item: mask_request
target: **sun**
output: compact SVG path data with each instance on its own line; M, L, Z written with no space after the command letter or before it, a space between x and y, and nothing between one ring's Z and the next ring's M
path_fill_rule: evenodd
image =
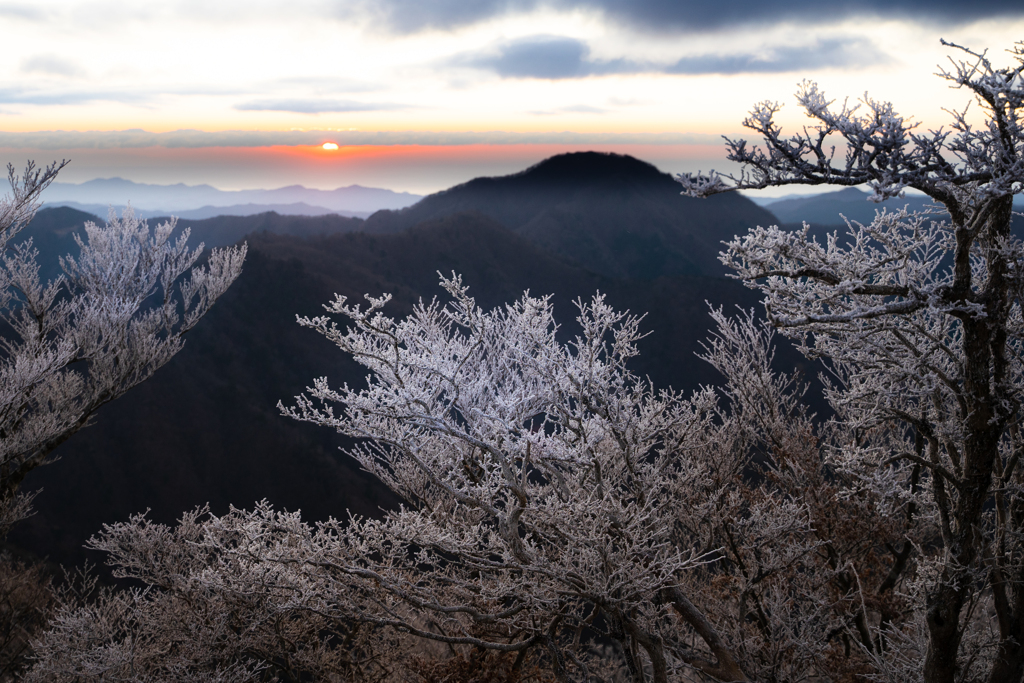
M331 142L326 142L322 144L322 149L330 151L338 150L339 148L338 144Z

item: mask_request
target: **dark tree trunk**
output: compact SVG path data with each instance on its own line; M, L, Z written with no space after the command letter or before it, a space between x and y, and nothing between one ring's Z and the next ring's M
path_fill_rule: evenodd
M1009 235L1012 206L1012 196L991 199L976 210L990 213L977 235L964 224L956 229L955 280L947 298L949 304L980 303L984 308L984 316L966 312L958 316L963 327L963 391L967 412L961 416L965 434L962 446L962 471L950 515L952 527L947 549L949 559L938 583L927 595L927 619L929 642L924 669L925 683L954 683L958 674L957 655L965 628L961 618L963 605L974 587L970 574L981 554L985 540L981 534L983 509L991 494L993 472L999 453L999 443L1010 415L1008 407L1016 402L1006 391L1007 351L1007 319L1012 301L1008 264L999 247L1001 240ZM976 239L980 243L988 268L988 278L982 291L974 292L969 256ZM1018 678L992 679L1008 683Z

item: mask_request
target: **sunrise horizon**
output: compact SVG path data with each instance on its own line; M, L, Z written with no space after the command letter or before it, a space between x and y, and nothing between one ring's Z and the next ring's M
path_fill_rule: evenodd
M354 0L329 7L316 2L247 5L245 12L196 8L185 0L147 7L116 3L99 6L85 0L0 7L0 18L18 56L0 68L0 158L15 165L71 158L59 180L75 183L112 175L143 183L209 184L225 190L298 184L321 189L356 184L426 194L475 178L516 172L560 152L595 150L629 154L672 174L711 169L730 170L722 137L750 137L741 124L753 105L762 101L780 101L779 123L794 131L807 121L792 95L804 79L816 81L837 106L866 96L889 102L924 130L949 125L948 109L963 110L970 98L934 75L954 52L941 39L989 52L996 64L1010 58L1001 53L1024 34L1024 10L1013 3L993 1L967 7L950 3L867 3L828 10L802 0L767 7L745 0L721 9L620 1L482 3L467 12L431 3L410 7L397 0L372 5Z

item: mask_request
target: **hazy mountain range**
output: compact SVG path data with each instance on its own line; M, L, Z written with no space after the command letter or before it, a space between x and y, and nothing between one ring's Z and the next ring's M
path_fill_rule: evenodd
M835 225L843 223L840 214L850 220L865 224L873 220L876 212L881 209L892 211L905 207L910 211L937 210L930 198L919 195L908 195L902 198L893 198L881 203L872 202L867 198L871 195L868 191L853 187L840 190L810 195L793 195L772 199L754 199L755 202L775 215L781 224L798 224L804 222L821 225ZM1017 197L1014 203L1016 210L1024 212L1024 199Z
M206 185L161 185L137 183L119 178L93 180L78 184L54 182L43 195L45 205L52 208L64 206L105 218L111 205L120 212L129 201L138 215L147 218L173 215L183 219L205 219L220 216L250 216L270 212L282 215L307 216L336 215L367 218L378 211L395 211L410 207L423 199L421 195L353 185L328 191L307 188L297 185L270 190L225 191ZM774 198L749 195L748 199L769 211L783 224L807 222L820 225L842 224L841 214L852 221L869 222L879 208L923 210L931 203L925 196L911 195L878 204L868 201L869 192L856 188L807 195L789 195ZM538 218L519 206L519 190L528 189L534 197L544 194L544 187L526 188L523 184L547 182L534 171L513 183L500 185L509 196L491 198L486 187L496 179L480 178L435 195L412 211L397 217L378 217L368 229L384 232L394 226L408 227L409 223L464 199L471 194L477 198L478 209L485 205L502 214L499 220L512 220L522 230L544 232L545 228L540 223L527 227L525 223ZM612 196L591 186L578 188L583 193L594 193L592 198L581 197L582 202L596 199L612 206L618 206L612 198L622 187L608 187ZM614 210L605 222L610 225L623 217ZM566 197L550 197L549 204L564 205ZM665 174L661 174L664 187L672 180ZM608 177L609 184L618 184L622 179ZM1024 212L1024 198L1014 204ZM547 173L561 173L564 169L548 168Z
M161 185L137 183L119 178L93 180L78 184L54 182L44 193L42 197L47 206L67 206L105 217L110 205L120 210L129 202L142 217L175 215L182 218L201 219L221 215L252 215L269 211L295 215L322 215L331 213L364 217L382 209L399 209L410 205L421 199L420 195L355 185L329 190L318 190L296 185L271 190L248 190L230 191L220 190L209 185Z

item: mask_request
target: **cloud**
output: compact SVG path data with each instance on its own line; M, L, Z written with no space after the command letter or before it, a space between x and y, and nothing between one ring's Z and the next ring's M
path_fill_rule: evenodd
M628 59L592 60L588 44L574 38L542 35L506 42L477 53L464 53L451 58L447 64L491 71L503 78L526 78L556 80L618 74L638 74L643 73L675 75L761 73L779 73L817 68L835 68L852 69L886 62L890 59L870 41L860 38L837 38L817 41L811 45L795 46L771 46L758 52L690 55L670 64L634 61Z
M730 75L744 73L780 73L812 69L831 68L854 69L887 62L891 59L868 41L857 38L820 40L810 46L780 46L770 48L761 53L744 53L709 54L685 57L662 70L668 74L713 74Z
M548 110L539 110L529 112L530 114L540 116L550 116L565 113L603 114L607 113L607 109L584 104L574 105Z
M43 106L77 105L98 102L112 102L131 105L148 105L162 97L170 95L200 95L209 96L240 95L249 91L227 86L218 85L151 87L126 86L118 88L94 89L79 86L70 88L51 80L28 78L29 86L0 87L0 104L25 104ZM32 57L21 68L48 69L48 75L72 75L58 73L62 66L68 65L50 59L47 55L45 59Z
M449 62L453 65L493 71L503 78L529 78L554 80L620 73L635 73L644 69L630 61L621 59L606 61L589 59L590 47L582 41L570 37L538 35L505 42L483 52L458 55Z
M23 61L20 69L22 73L31 74L39 74L51 76L72 77L84 75L84 71L71 61L52 54L44 54L31 57Z
M40 89L18 88L0 88L0 104L25 104L50 106L55 105L71 105L102 101L113 101L123 103L140 104L152 98L150 94L128 90L106 91L67 90L63 89L55 91Z
M574 39L548 36L537 36L514 41L499 48L498 53L492 57L480 56L468 63L473 66L492 69L502 77L558 79L579 77L586 74L584 62L589 50L585 43Z
M777 3L760 0L726 0L722 2L683 2L677 0L471 0L354 0L337 7L338 19L349 20L353 9L359 9L377 24L397 33L410 33L431 29L453 29L508 15L525 13L542 6L569 11L587 9L602 13L609 19L646 31L692 33L746 26L766 26L789 23L808 24L833 23L852 18L908 19L920 23L947 26L970 23L981 19L1024 17L1024 4L1017 0L901 0L839 0L835 2L816 0L785 0Z
M9 3L0 3L0 17L15 19L20 19L34 21L42 21L46 19L46 14L40 9L29 4Z
M971 3L960 0L839 0L835 3L818 0L785 0L781 2L765 2L761 0L727 0L723 2L679 2L675 0L584 0L584 4L598 9L609 16L637 27L658 32L672 31L693 32L748 26L759 26L790 23L807 24L833 23L855 17L870 18L909 19L919 23L954 25L969 23L982 19L1013 16L1024 17L1024 4L1016 0L977 0ZM569 0L555 0L558 4L568 7L577 4Z
M596 114L605 113L607 110L589 105L582 104L580 105L574 105L561 108L560 111L571 113L592 113Z
M0 148L15 149L64 150L99 148L135 148L152 147L181 148L286 146L297 145L320 145L327 138L341 145L410 145L453 146L479 144L498 145L546 144L602 145L641 144L664 145L676 144L697 145L719 145L722 139L717 135L681 133L623 133L521 132L492 131L482 132L364 131L336 130L246 131L215 131L183 130L161 133L134 129L119 131L43 131L18 133L0 132Z
M365 103L347 100L317 99L277 99L273 100L256 100L237 104L234 108L241 111L280 111L309 114L347 112L376 111L388 111L408 108L404 105L383 103Z
M353 0L336 5L336 18L345 22L351 21L353 10L370 18L371 22L392 32L406 34L431 29L451 29L474 24L505 15L530 11L542 4L536 0Z
M302 88L314 94L319 95L345 93L362 93L382 90L384 86L380 83L373 83L351 79L302 76L279 78L265 83L265 87L276 88Z

